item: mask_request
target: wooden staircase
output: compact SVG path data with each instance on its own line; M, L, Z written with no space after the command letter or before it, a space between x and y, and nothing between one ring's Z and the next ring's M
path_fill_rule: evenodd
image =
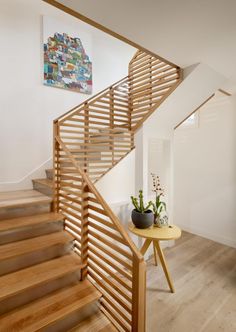
M79 257L73 250L74 238L63 229L64 217L60 214L51 212L44 214L36 214L32 216L3 220L0 223L0 331L66 331L78 324L84 318L94 312L97 308L87 309L101 298L101 293L87 280L82 280L82 271L85 266Z
M145 262L124 228L97 190L94 184L134 149L134 135L143 123L181 82L181 70L177 66L139 50L130 62L129 75L54 121L54 139L53 170L46 170L46 179L33 179L34 190L0 194L0 331L63 331L76 330L76 326L89 315L93 315L98 307L96 303L99 300L101 310L118 331L145 332Z

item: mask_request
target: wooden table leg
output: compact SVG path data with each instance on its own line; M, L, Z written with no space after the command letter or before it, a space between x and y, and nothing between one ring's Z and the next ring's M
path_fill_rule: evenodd
M153 240L153 248L154 256L155 266L157 266L158 265L157 260L157 254L154 242Z
M171 291L173 294L175 291L168 269L167 268L167 267L164 255L159 243L159 241L153 241L155 246L157 250L158 255L160 259L161 264L166 277L168 283Z
M150 245L152 241L153 240L147 239L146 239L141 249L140 250L141 254L144 256Z

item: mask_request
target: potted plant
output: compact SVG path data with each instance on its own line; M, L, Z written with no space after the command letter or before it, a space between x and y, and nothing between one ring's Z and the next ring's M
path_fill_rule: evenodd
M132 221L134 223L135 227L143 229L150 227L153 224L154 218L153 212L150 208L152 204L151 200L145 207L143 196L143 191L139 189L139 199L131 195L131 199L134 206L134 208L131 215Z
M161 212L162 213L166 211L166 203L160 199L162 198L160 197L164 196L164 191L161 187L160 183L160 179L159 176L154 175L156 174L151 173L152 178L153 182L153 190L152 190L155 194L155 202L152 202L153 211L154 213L154 226L160 227L167 226L168 226L168 219L167 215L161 216Z

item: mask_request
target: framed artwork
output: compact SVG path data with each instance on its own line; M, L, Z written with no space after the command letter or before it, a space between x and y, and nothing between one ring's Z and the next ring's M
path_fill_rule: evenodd
M55 20L48 17L43 17L44 53L44 84L48 86L60 88L82 93L91 94L92 92L92 63L89 56L86 51L82 41L77 35L79 32L79 27L77 33L76 28L71 29L66 29L65 24L57 22ZM70 30L70 32L66 31Z

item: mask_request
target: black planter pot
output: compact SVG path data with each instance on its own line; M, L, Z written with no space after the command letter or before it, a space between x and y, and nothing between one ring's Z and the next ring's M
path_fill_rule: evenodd
M152 211L150 210L148 210L144 213L140 213L135 209L133 210L131 215L132 221L137 228L144 229L149 227L153 224L154 220L154 215Z

